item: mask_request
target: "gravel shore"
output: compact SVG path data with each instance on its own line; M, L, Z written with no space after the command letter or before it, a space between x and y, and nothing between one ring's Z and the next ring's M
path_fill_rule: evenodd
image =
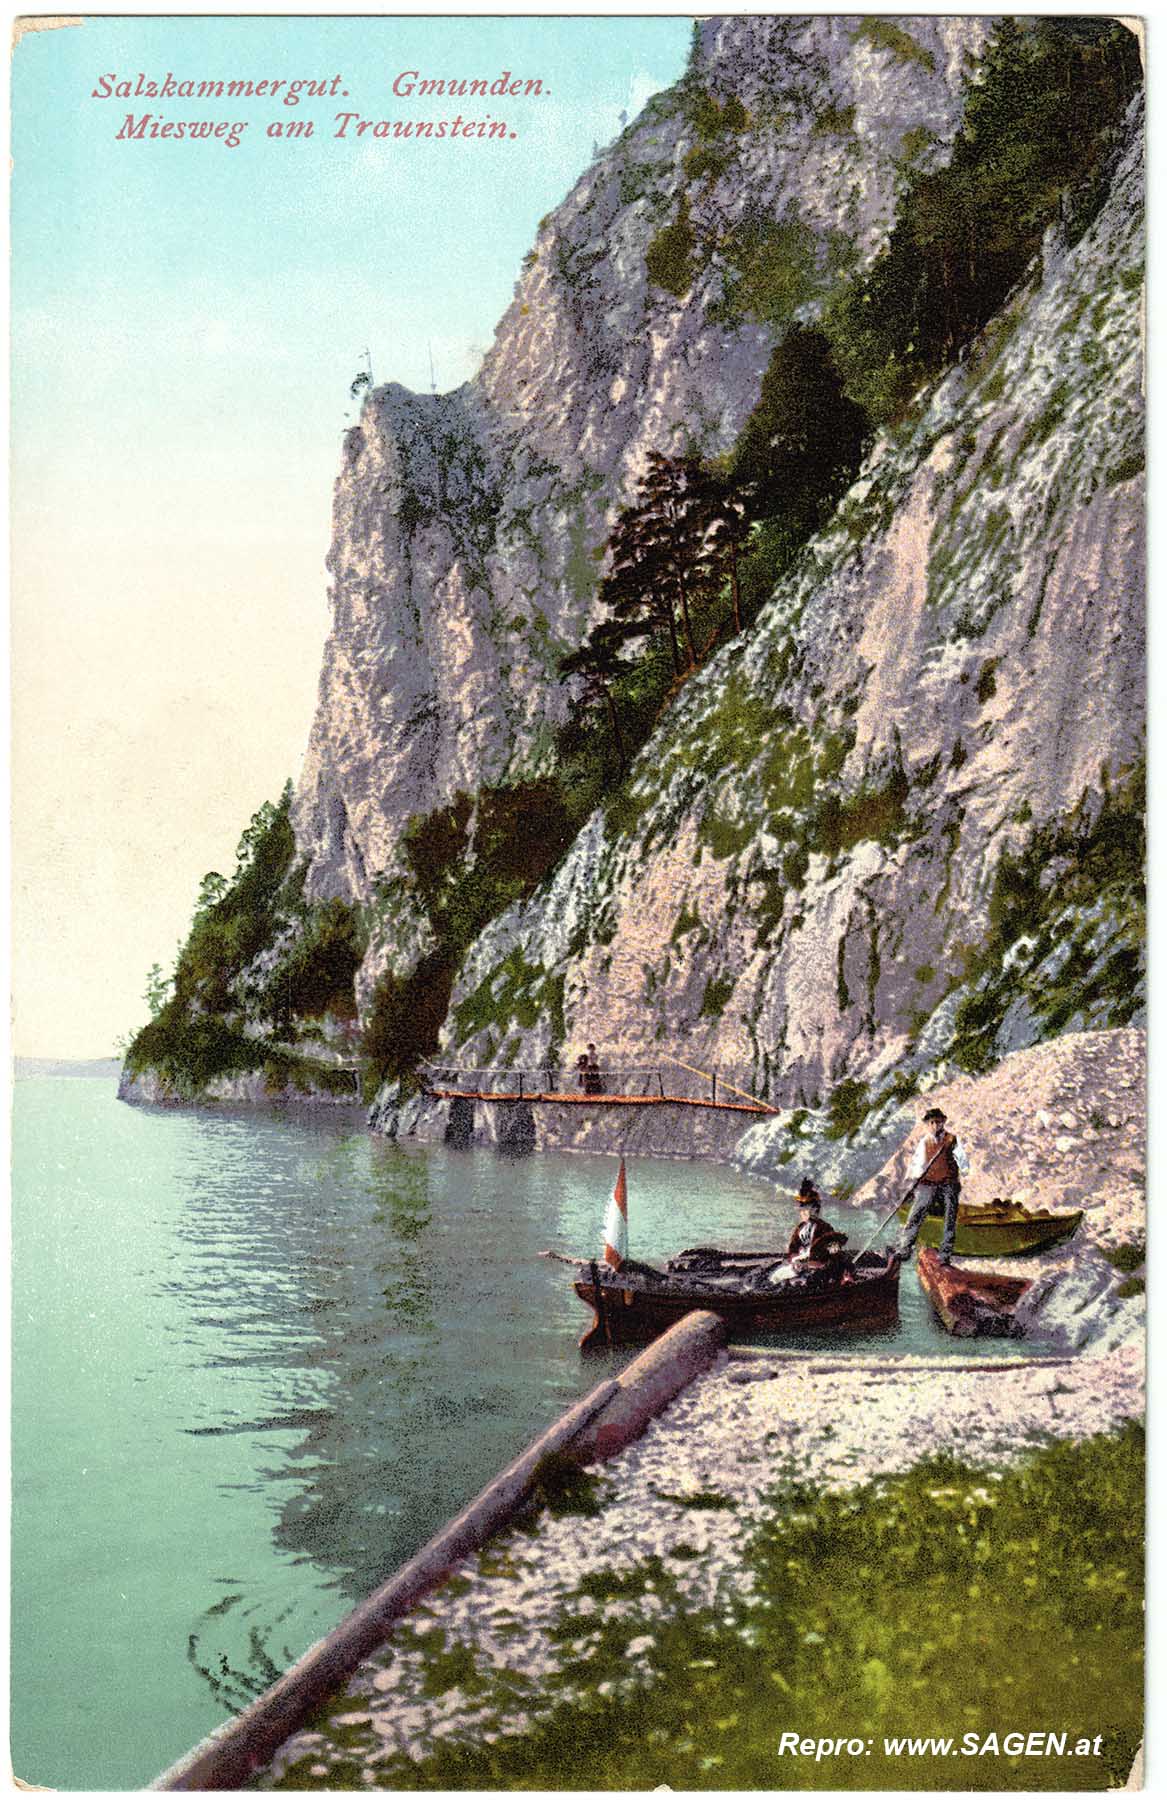
M975 1264L1033 1280L1017 1318L1031 1342L1066 1354L982 1360L734 1351L677 1399L624 1454L595 1472L599 1515L543 1514L534 1533L515 1528L463 1565L455 1579L399 1625L382 1650L359 1669L320 1727L289 1738L257 1785L270 1786L294 1766L298 1777L326 1785L343 1764L343 1784L389 1785L403 1755L420 1764L441 1741L471 1745L525 1732L555 1706L585 1693L618 1693L642 1683L654 1637L673 1610L728 1612L730 1598L749 1601L753 1580L746 1551L758 1525L799 1504L795 1491L844 1490L897 1475L943 1452L992 1478L1011 1462L1054 1439L1085 1440L1144 1413L1144 1303L1140 1266L1145 1225L1144 1032L1129 1030L1081 1033L1017 1052L986 1075L932 1083L927 1104L942 1103L973 1157L966 1198L981 1203L998 1195L1086 1215L1073 1239L1041 1256ZM906 1186L913 1131L855 1202L883 1207ZM599 1669L604 1629L618 1619L629 1641L617 1675Z
M543 1515L534 1536L516 1529L464 1565L458 1577L400 1625L382 1650L359 1669L323 1728L294 1734L255 1785L268 1788L296 1763L312 1781L324 1781L342 1760L369 1787L381 1785L380 1765L403 1754L420 1763L438 1740L476 1743L527 1730L543 1713L588 1687L588 1659L606 1619L636 1620L624 1685L638 1683L637 1649L647 1650L668 1606L718 1608L730 1594L748 1596L751 1578L742 1553L753 1527L785 1505L782 1493L800 1485L843 1490L899 1472L941 1451L991 1473L1053 1438L1084 1439L1144 1412L1144 1359L1138 1339L1102 1354L962 1365L957 1359L774 1356L761 1351L733 1353L680 1397L637 1443L596 1473L603 1510L599 1517ZM633 1597L598 1600L577 1590L587 1574L640 1570L654 1556L668 1567L668 1602L646 1578ZM436 1694L429 1673L435 1641L474 1675ZM596 1639L556 1636L558 1623L593 1613Z
M917 1101L917 1125L879 1173L853 1196L855 1205L880 1205L906 1189L910 1154L922 1134L924 1109L939 1105L968 1152L972 1166L963 1186L964 1201L979 1205L999 1197L1058 1212L1081 1209L1086 1214L1074 1245L1112 1249L1145 1233L1146 1109L1146 1032L1132 1027L1105 1031L1075 1032L1012 1054L983 1076L949 1074L942 1083L933 1083Z

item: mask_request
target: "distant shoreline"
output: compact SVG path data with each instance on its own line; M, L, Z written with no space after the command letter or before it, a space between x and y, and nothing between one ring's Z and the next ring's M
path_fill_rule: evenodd
M117 1079L122 1067L122 1058L117 1056L95 1059L62 1059L17 1057L13 1059L14 1079L19 1080L50 1076L70 1078Z

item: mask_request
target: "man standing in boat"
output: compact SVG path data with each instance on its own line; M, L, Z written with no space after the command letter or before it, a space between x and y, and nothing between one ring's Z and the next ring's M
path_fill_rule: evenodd
M940 1108L932 1107L923 1117L927 1132L917 1145L908 1173L916 1182L916 1190L907 1221L902 1228L896 1252L902 1262L911 1252L924 1219L934 1207L943 1208L944 1224L939 1260L944 1266L950 1263L954 1247L962 1176L969 1171L968 1158L955 1133L948 1130L946 1116Z

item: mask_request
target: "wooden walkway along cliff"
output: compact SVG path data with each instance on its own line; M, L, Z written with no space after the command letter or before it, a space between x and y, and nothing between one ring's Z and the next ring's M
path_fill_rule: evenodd
M677 1106L772 1117L778 1110L718 1077L715 1071L707 1075L678 1064L690 1079L680 1082L676 1073L657 1066L606 1068L601 1071L603 1090L591 1092L561 1086L565 1075L570 1079L575 1072L555 1066L516 1068L467 1068L426 1063L422 1070L427 1092L433 1099L501 1104L633 1107ZM678 1087L694 1088L699 1082L706 1092L677 1092Z

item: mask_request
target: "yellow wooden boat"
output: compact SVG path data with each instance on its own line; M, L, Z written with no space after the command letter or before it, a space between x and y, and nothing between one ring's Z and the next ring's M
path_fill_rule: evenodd
M1055 1213L1047 1209L1031 1210L1018 1203L997 1198L984 1205L962 1204L958 1207L955 1254L966 1257L993 1257L1034 1254L1066 1240L1076 1231L1084 1215L1082 1211ZM925 1216L917 1241L921 1246L940 1247L943 1233L943 1213L939 1212ZM908 1218L909 1204L899 1208L898 1217L902 1223Z

